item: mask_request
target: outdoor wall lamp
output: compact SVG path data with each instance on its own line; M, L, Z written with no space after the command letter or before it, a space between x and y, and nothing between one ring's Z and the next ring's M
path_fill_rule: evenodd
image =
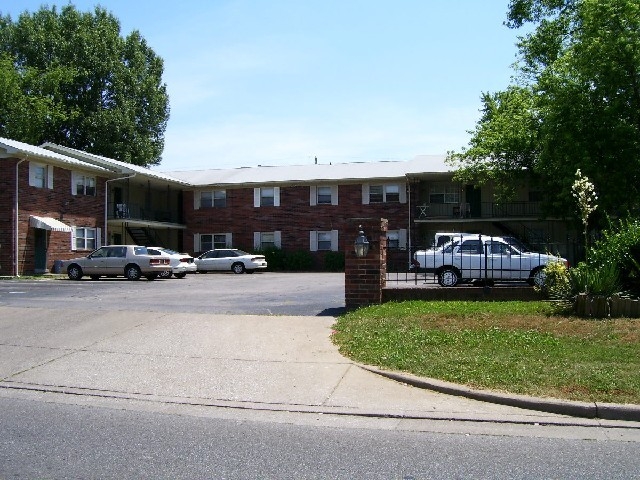
M361 224L359 227L359 234L356 238L354 244L354 248L356 256L360 258L366 257L369 251L369 242L362 229Z

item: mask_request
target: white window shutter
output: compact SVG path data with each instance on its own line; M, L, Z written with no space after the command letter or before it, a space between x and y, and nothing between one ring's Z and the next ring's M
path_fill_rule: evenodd
M260 188L254 188L254 207L260 207L260 203L261 195Z
M280 187L274 187L274 205L275 207L279 207L280 205Z
M101 234L102 236L101 230L103 229L99 228L96 228L96 248L100 248L102 245L102 239Z
M277 249L282 247L281 236L281 231L274 231L274 243Z
M397 232L399 232L399 248L403 250L406 250L407 244L407 229L401 229Z
M200 252L201 250L201 245L200 234L196 233L195 235L194 233L194 247L193 245L194 252Z
M310 206L314 206L317 205L317 187L315 186L310 186Z
M362 204L366 205L369 204L369 184L362 184Z
M314 252L318 250L317 241L317 231L310 231L310 237L309 235L310 243L310 251Z
M331 233L331 250L333 251L337 251L339 250L339 246L338 239L339 241L338 234L338 230L332 230Z
M73 226L71 232L71 249L72 251L76 251L77 250L76 243L76 228L77 227Z
M201 191L197 190L195 191L194 192L194 209L196 210L200 209L201 203Z
M29 162L29 184L30 186L34 186L36 185L35 176L35 164L31 162Z
M262 249L261 240L261 232L254 232L254 249L259 251L260 250Z
M331 201L332 205L338 205L338 187L337 185L331 187Z
M47 188L49 189L53 189L53 166L50 165L46 167L47 177Z
M76 176L77 176L76 172L73 172L72 170L71 177L71 193L72 195L76 195L77 194L76 187Z
M399 187L399 202L403 204L408 202L407 201L407 193L406 184L400 184Z

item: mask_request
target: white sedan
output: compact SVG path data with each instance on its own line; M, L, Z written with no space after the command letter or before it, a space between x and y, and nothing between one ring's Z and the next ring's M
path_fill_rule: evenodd
M147 247L147 251L152 255L156 255L165 256L169 258L172 269L169 271L164 272L159 275L160 278L170 278L172 274L177 278L184 278L189 273L194 273L198 270L193 257L185 253L180 253L173 250L161 247Z
M245 273L253 273L257 270L263 270L267 268L267 262L264 255L252 254L236 249L214 249L206 252L195 259L198 272L217 271L231 271L237 274Z

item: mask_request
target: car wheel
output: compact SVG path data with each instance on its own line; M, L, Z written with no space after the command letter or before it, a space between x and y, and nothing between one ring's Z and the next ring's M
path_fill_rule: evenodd
M546 277L545 273L543 268L538 268L533 271L532 272L530 277L528 280L529 284L536 287L543 287Z
M100 276L98 275L90 275L90 278L93 280L99 280Z
M159 274L155 273L151 274L145 275L145 278L147 278L147 280L152 281L158 278Z
M79 280L82 278L83 274L82 268L79 265L75 264L71 264L67 269L67 274L69 279L74 280Z
M241 274L244 273L245 269L244 264L239 262L235 263L234 263L231 268L233 272L237 274Z
M185 277L186 275L186 273L176 273L178 274L174 274L174 275L176 278L181 279Z
M159 274L158 273L158 277L163 279L167 279L171 277L172 273L171 271L164 271Z
M456 286L459 281L459 276L456 270L451 268L444 268L438 275L438 282L441 286L446 287L452 287Z
M136 265L128 265L125 269L125 277L130 280L139 280L141 276L141 272L138 266Z

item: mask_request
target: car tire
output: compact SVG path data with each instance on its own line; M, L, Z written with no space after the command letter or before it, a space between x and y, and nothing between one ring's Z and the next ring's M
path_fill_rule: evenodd
M460 279L458 272L453 268L445 268L438 273L438 282L441 286L446 287L453 287L457 285Z
M90 275L91 280L99 280L100 276L98 275Z
M173 277L180 279L181 279L185 278L186 274L187 273L178 273L173 275L175 276Z
M532 271L530 276L527 282L532 286L541 288L544 284L546 277L543 267L538 267Z
M233 264L231 268L232 271L237 274L241 274L245 272L245 268L243 263L237 262Z
M130 264L132 265L127 265L124 272L125 276L128 280L134 280L132 281L139 280L141 277L141 273L140 268L136 265Z
M171 278L172 272L170 271L164 271L158 274L159 279L160 278L165 279Z
M75 264L71 264L67 269L67 274L69 279L74 280L79 280L83 277L83 273L82 269L79 265Z

